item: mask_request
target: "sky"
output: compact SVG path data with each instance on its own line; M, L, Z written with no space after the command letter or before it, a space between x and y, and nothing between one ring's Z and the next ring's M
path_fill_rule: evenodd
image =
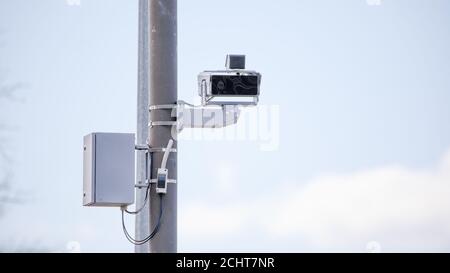
M229 1L192 0L178 2L178 98L197 103L197 74L204 70L223 69L226 53L247 54L247 68L259 71L263 75L259 107L249 109L238 124L222 130L185 130L180 136L178 159L178 250L184 252L233 251L282 252L418 252L450 252L450 106L450 2L445 0L308 0L265 0ZM122 234L120 212L117 208L82 208L82 137L92 132L136 132L138 1L100 0L2 0L0 4L0 70L4 85L21 84L13 100L0 99L0 122L9 129L1 134L7 139L3 144L11 159L0 163L12 172L12 189L21 194L23 202L7 205L0 221L0 245L8 249L32 249L60 252L76 249L85 252L132 252L134 248ZM127 220L128 229L133 229L133 218Z

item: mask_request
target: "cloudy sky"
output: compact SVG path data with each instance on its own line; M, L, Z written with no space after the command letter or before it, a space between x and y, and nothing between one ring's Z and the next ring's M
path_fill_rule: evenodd
M238 125L219 131L183 131L179 145L179 251L284 251L289 252L450 251L450 73L450 2L445 0L345 0L341 1L192 0L179 2L179 99L198 103L196 75L205 69L222 69L226 53L247 53L247 67L263 73L261 105L258 109L248 109ZM12 171L13 191L20 192L24 200L21 204L8 204L1 218L0 246L10 249L31 248L60 251L78 247L85 252L132 252L133 248L122 234L119 208L82 208L82 136L94 131L117 132L134 132L136 125L137 49L138 1L97 0L68 1L63 0L6 0L0 2L0 83L4 86L22 84L12 101L0 98L0 121L7 129L2 131L2 143L11 159L1 161L3 176L7 169ZM132 229L134 221L131 217L126 224Z

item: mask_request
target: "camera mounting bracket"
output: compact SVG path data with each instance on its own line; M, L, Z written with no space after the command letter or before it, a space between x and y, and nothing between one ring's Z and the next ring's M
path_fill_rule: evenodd
M183 101L178 101L178 104L151 105L148 111L167 110L172 111L172 116L177 117L177 121L149 121L149 126L176 126L178 132L181 132L185 128L221 128L235 124L238 121L240 113L240 108L245 105L230 104L197 106Z
M176 121L165 122L161 121L149 121L149 126L176 126L177 132L181 132L185 128L221 128L235 124L239 118L241 109L239 108L246 106L237 104L205 105L196 106L180 100L176 104L152 105L149 107L149 111L164 110L168 110L172 111L172 117L178 117Z
M237 123L240 115L240 108L242 105L225 104L219 105L195 106L187 103L183 101L179 101L177 109L177 116L178 132L185 128L222 128Z

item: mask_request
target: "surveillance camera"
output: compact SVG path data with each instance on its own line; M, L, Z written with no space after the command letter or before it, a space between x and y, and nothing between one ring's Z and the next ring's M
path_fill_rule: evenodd
M199 94L202 98L202 105L208 105L212 104L219 105L256 105L257 103L260 92L261 74L254 71L245 70L245 55L228 55L226 63L227 70L209 71L205 71L199 74L198 78L199 90Z

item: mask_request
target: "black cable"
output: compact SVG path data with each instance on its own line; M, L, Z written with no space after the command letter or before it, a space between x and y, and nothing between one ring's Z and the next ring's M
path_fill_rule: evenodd
M162 197L160 194L160 214L158 220L158 222L151 234L144 239L142 240L137 240L133 238L132 237L128 232L126 229L124 222L124 215L122 210L122 223L123 229L127 239L132 243L136 245L142 245L146 243L152 239L156 235L159 230L161 223L162 216L163 212L162 205Z
M135 245L142 245L148 242L155 237L159 230L161 225L161 222L163 214L163 195L159 193L160 204L160 208L158 220L156 225L152 232L145 238L141 240L137 240L133 238L132 237L128 232L125 225L124 216L124 211L126 210L122 210L122 225L123 231L126 237L129 242Z
M139 214L145 207L148 200L149 190L150 192L150 186L151 184L149 183L146 190L146 193L144 201L142 207L135 211L131 211L125 210L126 213L134 215Z

